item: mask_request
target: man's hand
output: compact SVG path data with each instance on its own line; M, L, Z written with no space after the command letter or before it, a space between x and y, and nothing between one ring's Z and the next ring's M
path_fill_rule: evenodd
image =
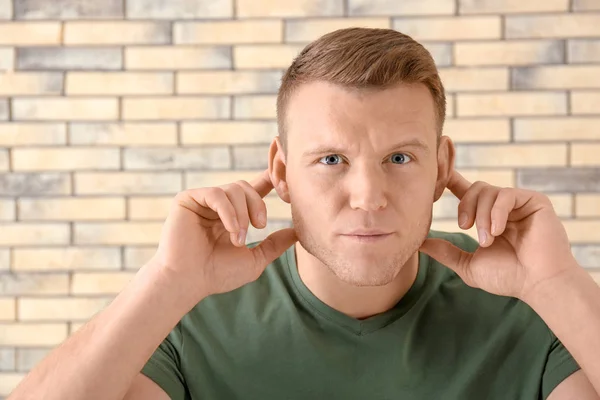
M473 253L468 253L441 239L428 239L423 243L421 250L455 271L467 285L482 289L493 294L516 297L523 300L539 285L552 279L572 272L579 268L571 252L568 238L565 230L547 197L540 193L528 190L496 187L483 182L470 183L455 170L448 183L447 187L460 201L458 208L459 226L465 230L476 224L479 237L480 247Z

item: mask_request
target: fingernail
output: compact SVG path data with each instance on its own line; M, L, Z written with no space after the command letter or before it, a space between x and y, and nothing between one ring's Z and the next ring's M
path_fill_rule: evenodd
M238 241L241 245L245 245L246 234L246 230L240 230L238 237Z
M496 223L494 222L492 222L491 229L491 234L495 234L496 232Z
M464 212L460 214L459 219L459 226L463 226L467 223L468 219L468 217L467 213Z
M481 245L485 244L485 243L487 239L487 234L485 230L484 229L480 229L478 232L479 236L479 241Z

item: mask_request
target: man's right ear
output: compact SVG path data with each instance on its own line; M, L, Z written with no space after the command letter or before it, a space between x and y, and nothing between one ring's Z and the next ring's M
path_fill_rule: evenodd
M272 142L269 151L269 159L268 168L270 177L273 185L280 198L286 203L290 203L290 199L286 176L286 159L284 150L279 136L276 136Z

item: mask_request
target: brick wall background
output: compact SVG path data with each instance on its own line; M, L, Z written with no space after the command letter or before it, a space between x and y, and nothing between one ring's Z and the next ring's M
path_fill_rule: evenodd
M457 167L470 179L485 180L498 185L530 188L548 193L565 224L577 259L598 278L600 269L600 0L188 0L0 0L0 398L8 393L33 365L110 301L152 253L171 197L179 190L250 178L266 166L267 147L275 133L275 97L281 74L302 46L326 32L346 26L391 27L422 41L434 55L449 95L448 120L445 130L457 143ZM450 195L436 204L434 228L456 231L456 201ZM270 220L267 232L289 224L289 208L275 197L267 198ZM248 240L261 239L266 233L252 230Z

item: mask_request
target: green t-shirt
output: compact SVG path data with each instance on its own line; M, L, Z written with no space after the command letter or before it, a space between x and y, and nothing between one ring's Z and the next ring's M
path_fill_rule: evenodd
M172 399L303 399L461 399L532 399L545 399L556 386L579 368L573 358L536 313L526 304L514 298L497 296L467 286L454 272L420 252L417 279L408 292L393 309L364 320L357 320L330 308L313 295L299 278L293 246L266 269L258 280L229 293L210 296L201 302L185 316L159 347L141 372L165 389ZM465 234L430 231L430 237L441 237L468 251L476 250L477 242Z

